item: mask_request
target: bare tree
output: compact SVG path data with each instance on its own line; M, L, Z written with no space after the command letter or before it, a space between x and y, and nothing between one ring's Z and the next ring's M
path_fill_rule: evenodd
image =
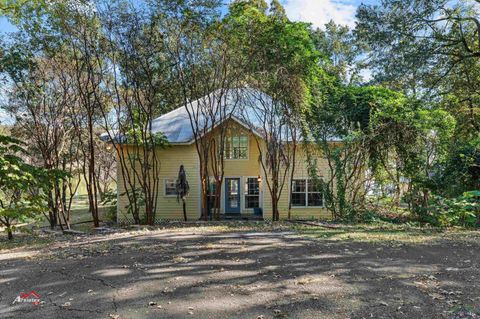
M249 125L253 132L259 132L261 135L253 134L260 155L259 160L268 190L271 198L272 212L272 218L275 222L280 219L280 215L278 204L284 189L287 185L294 171L297 146L297 132L293 125L295 122L288 116L289 112L290 106L280 99L282 94L270 96L259 90L251 89L244 100L245 108L243 114L243 118Z
M125 2L114 6L107 1L99 9L100 20L103 26L111 76L106 79L110 103L102 108L102 123L109 141L115 149L118 161L117 169L121 171L122 180L116 182L122 184L129 203L128 208L136 223L154 224L160 184L159 174L160 166L157 150L169 144L162 133L155 133L153 125L154 119L169 109L170 80L169 75L173 66L165 55L164 32L163 19L155 15L151 8L140 8ZM143 211L146 219L141 217Z
M213 175L215 186L213 216L216 220L220 218L220 196L224 178L224 147L229 124L238 104L238 92L236 88L239 77L239 67L238 55L234 54L225 38L218 31L215 27L216 20L205 22L202 14L204 7L198 6L193 19L191 16L181 18L177 17L169 21L168 48L171 58L175 63L174 75L180 89L182 101L189 118L199 160L199 171L201 182L201 201L202 205L201 219L208 220L208 198L210 187L210 171ZM214 134L209 134L214 130Z
M49 56L42 43L40 52L44 55L29 59L27 54L22 56L27 63L21 64L27 66L19 76L20 72L11 74L12 86L8 96L8 102L3 108L16 120L11 134L19 137L28 142L28 149L31 154L39 154L35 157L31 157L30 161L49 171L62 171L70 173L63 178L54 180L48 195L48 219L52 228L58 225L70 228L70 212L73 196L78 188L79 180L74 160L77 150L74 145L71 121L71 107L75 104L76 96L72 84L71 66L59 51ZM27 40L22 37L16 41L23 39L24 43L16 43L13 54L26 53L20 49L33 50Z

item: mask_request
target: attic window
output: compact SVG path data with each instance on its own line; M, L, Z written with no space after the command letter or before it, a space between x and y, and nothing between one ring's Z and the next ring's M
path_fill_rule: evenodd
M244 135L240 135L238 136L231 136L226 138L225 151L225 159L248 159L248 136Z

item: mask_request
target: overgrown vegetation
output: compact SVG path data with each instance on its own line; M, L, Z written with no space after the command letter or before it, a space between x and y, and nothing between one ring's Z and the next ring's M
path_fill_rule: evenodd
M272 205L272 220L279 220L278 201L285 194L294 171L297 144L309 146L310 175L324 194L325 206L336 220L354 222L382 219L397 222L409 221L440 226L479 227L480 151L480 71L479 8L476 0L453 3L447 0L383 0L381 6L361 5L357 13L358 24L354 31L330 21L321 31L306 23L290 21L279 1L236 0L227 6L216 0L194 1L160 0L142 2L93 0L89 1L11 1L2 11L20 30L0 43L0 82L6 89L1 108L16 120L10 134L25 141L24 147L34 156L16 157L16 165L27 165L19 178L28 181L24 184L6 186L15 205L4 204L4 224L11 230L12 220L39 211L38 197L32 197L32 188L44 188L41 206L46 205L51 227L70 226L71 201L82 177L87 189L89 210L95 226L99 226L99 203L110 199L109 189L116 166L124 178L116 182L128 201L128 212L136 224L154 224L159 190L158 172L162 163L155 150L169 145L162 135L153 133L152 120L181 104L186 105L200 162L202 218L207 219L207 201L212 189L210 174L214 179L214 218L219 219L226 127L222 126L219 140L205 138L206 131L232 117L233 110L217 109L223 99L232 98L231 90L247 86L259 94L251 97L258 106L254 113L245 115L245 121L263 134L265 149L259 147L261 167ZM60 171L65 175L44 184L42 175ZM318 172L315 168L318 157L327 159L327 172ZM212 97L203 105L195 105L202 96ZM373 74L370 80L360 76L365 69Z

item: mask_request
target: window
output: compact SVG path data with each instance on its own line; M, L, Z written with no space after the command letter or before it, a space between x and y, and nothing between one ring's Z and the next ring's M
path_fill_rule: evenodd
M174 179L166 179L165 178L164 183L165 196L175 196L177 195L176 186L176 180Z
M225 153L225 159L248 159L248 136L241 135L239 136L231 136L226 138Z
M247 178L245 184L245 208L247 209L256 208L260 207L260 195L259 182L257 177L253 178Z
M306 180L293 180L292 183L291 198L292 206L298 207L302 207L306 206Z
M301 179L296 179L292 181L291 198L291 202L293 207L323 207L323 195L320 187L313 180Z
M323 195L321 191L320 185L319 185L312 180L308 180L308 195L307 193L308 199L308 206L311 207L322 207L323 205Z

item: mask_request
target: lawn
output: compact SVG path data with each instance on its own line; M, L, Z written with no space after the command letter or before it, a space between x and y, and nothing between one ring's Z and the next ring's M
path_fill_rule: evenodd
M42 246L1 250L0 255L0 301L0 317L45 318L314 318L474 318L480 309L479 260L478 254L480 233L463 230L420 229L396 226L351 226L337 225L317 226L289 223L232 222L211 224L179 224L133 230L117 229L114 233L79 236L62 236ZM10 304L23 290L35 290L44 302L38 306L27 304Z

